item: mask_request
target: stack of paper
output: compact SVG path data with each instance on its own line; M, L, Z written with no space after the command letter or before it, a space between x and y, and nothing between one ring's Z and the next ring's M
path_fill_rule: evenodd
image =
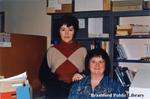
M13 94L13 98L8 98L11 99L31 99L30 98L29 83L28 84L27 75L25 71L24 73L22 73L18 75L12 77L0 79L0 99L5 99L5 97L12 97L12 93ZM22 97L20 98L19 97L22 92L25 94L26 94L27 97L25 98ZM20 93L19 94L18 94L16 93ZM24 91L22 91L23 89ZM28 96L29 98L27 98Z

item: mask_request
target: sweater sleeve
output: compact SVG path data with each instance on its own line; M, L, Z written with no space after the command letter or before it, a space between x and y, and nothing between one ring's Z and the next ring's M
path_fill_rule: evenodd
M63 83L63 81L60 81L57 76L56 74L55 76L55 74L51 72L51 70L48 66L47 59L47 55L46 53L43 59L42 63L39 70L39 78L41 82L45 87L49 89L49 87L56 86Z

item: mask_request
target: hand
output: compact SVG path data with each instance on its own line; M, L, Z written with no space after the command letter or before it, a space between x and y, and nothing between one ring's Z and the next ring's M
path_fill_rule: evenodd
M84 77L80 74L78 73L75 73L72 78L72 81L77 81L82 79Z

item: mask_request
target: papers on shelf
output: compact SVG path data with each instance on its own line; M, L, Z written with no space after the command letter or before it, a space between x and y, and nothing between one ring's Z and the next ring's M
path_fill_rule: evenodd
M96 37L108 37L109 35L105 33L104 35L103 30L103 18L88 18L88 36L89 38Z
M72 0L60 0L62 4L72 4Z
M72 0L48 0L48 6L49 8L53 8L55 10L62 10L62 5L65 4L72 4Z
M61 10L61 2L60 4L59 0L48 0L48 7L53 7L53 8Z
M90 11L103 10L103 0L75 0L75 11ZM85 5L85 3L86 3L86 4ZM83 7L83 5L84 5L84 6Z

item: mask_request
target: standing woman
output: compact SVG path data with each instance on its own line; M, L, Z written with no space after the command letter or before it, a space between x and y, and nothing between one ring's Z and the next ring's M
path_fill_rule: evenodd
M86 68L89 75L84 78L81 80L74 83L70 91L70 93L68 99L127 99L126 96L125 91L121 85L121 84L113 80L109 77L110 67L110 60L108 54L102 49L94 49L89 52L88 53L85 59Z
M78 28L78 22L77 18L70 14L66 14L60 19L59 28L59 33L60 41L58 44L51 47L48 50L46 57L43 62L40 69L39 73L39 77L41 82L45 87L47 91L46 91L49 98L50 99L60 99L67 98L71 85L73 81L82 79L83 78L81 74L83 72L84 68L84 61L87 51L86 53L86 48L85 48L77 43L75 40L75 36L77 32Z

